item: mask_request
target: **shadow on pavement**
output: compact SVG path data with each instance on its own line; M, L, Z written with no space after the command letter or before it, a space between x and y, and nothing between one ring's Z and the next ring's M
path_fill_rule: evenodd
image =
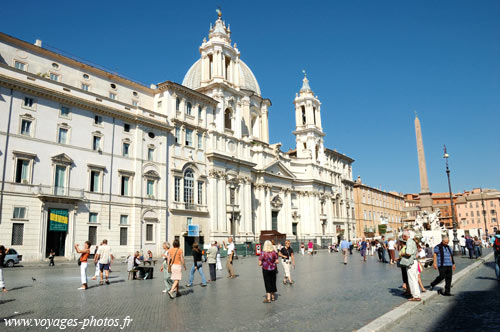
M9 289L9 291L19 290L22 289L30 287L32 287L30 284L29 286L27 285L25 286L20 286Z
M0 300L0 305L3 304L15 301L15 299L9 299L5 300Z
M429 331L488 331L497 329L500 325L500 306L498 305L500 297L500 282L497 282L495 278L485 277L482 276L475 278L483 281L477 281L491 284L490 289L479 291L467 291L456 294L454 298L449 299L455 303L446 311L442 315L442 319L435 324ZM483 265L494 270L494 262L488 262ZM488 281L493 279L494 282Z
M404 291L403 289L395 288L388 288L390 294L393 294L391 295L403 298L408 298L408 296L404 295Z

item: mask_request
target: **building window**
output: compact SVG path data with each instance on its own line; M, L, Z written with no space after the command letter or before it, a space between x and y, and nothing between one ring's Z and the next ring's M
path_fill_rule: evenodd
M50 73L50 80L57 81L59 81L59 75L58 75L54 73Z
M154 198L154 180L148 178L146 187L147 195L148 197L153 198Z
M129 157L130 144L128 143L123 143L123 148L122 155L125 157Z
M193 130L189 129L186 129L186 146L193 146L193 142L192 138L193 134Z
M31 120L23 119L22 118L21 125L21 135L31 136L30 135L30 131L32 122Z
M176 127L175 130L175 143L180 143L181 139L181 133L180 128Z
M30 160L22 159L18 158L17 160L16 171L16 175L15 182L18 183L22 183L26 184L30 181L29 180Z
M175 177L174 182L174 201L179 202L180 200L180 186L181 178L179 177Z
M295 223L292 223L292 234L295 236L297 236L297 225L299 224Z
M54 183L55 194L58 195L62 195L65 193L66 181L66 172L67 166L60 165L56 165Z
M101 149L101 137L99 136L94 135L93 138L93 143L92 147L94 151L100 151Z
M25 63L19 61L15 61L15 68L21 70L23 70L24 71L26 66Z
M31 108L32 110L35 106L35 102L34 98L28 97L24 97L24 104L23 102L24 107Z
M147 224L146 227L146 241L149 242L153 242L153 224Z
M198 181L198 202L196 202L200 205L204 204L203 203L203 183L202 181Z
M121 179L121 195L124 196L128 196L129 194L129 189L130 177L128 176L122 176Z
M109 94L109 98L113 100L117 99L116 98L116 93L110 92Z
M89 212L89 223L97 223L98 221L98 213L91 212L90 214Z
M20 223L14 223L12 227L12 232L11 245L17 245L22 246L23 244L24 228L24 224Z
M59 128L58 135L58 143L61 144L67 144L68 130L67 128Z
M147 159L149 161L153 161L154 159L154 148L148 148L148 152Z
M180 109L180 100L177 96L176 101L176 111L179 111Z
M97 125L102 125L102 116L98 115L95 115L94 118L94 124Z
M201 120L202 120L202 107L200 106L198 106L198 119Z
M229 194L229 200L231 205L235 205L236 203L236 189L234 187L230 187Z
M126 227L120 227L120 246L126 246L127 244L128 232L128 228Z
M184 177L184 202L188 204L193 204L194 199L193 198L194 191L193 193L194 186L194 177L193 173L191 169L187 169L185 172Z
M85 91L89 91L90 87L90 85L85 83L81 83L81 89Z
M130 224L128 222L128 215L121 215L120 218L120 224L122 225L126 225Z
M160 109L162 106L162 101L158 101L157 104L157 109Z
M93 170L90 173L90 186L89 190L92 192L100 192L100 181L101 171Z
M130 131L130 124L124 123L124 132L125 132L129 133Z
M189 102L188 101L186 108L186 113L187 115L191 115L192 108L192 104Z
M137 107L139 103L137 100L132 100L132 106Z
M297 199L297 194L293 193L291 195L291 204L292 208L298 208Z
M231 111L229 108L225 110L224 117L224 128L227 129L231 130Z
M70 108L66 106L61 106L60 111L60 116L62 117L69 118L70 116Z
M191 225L192 223L192 217L187 217L187 225Z
M301 106L302 116L302 124L305 125L306 123L306 113L305 106Z
M199 133L197 135L197 145L198 149L203 149L203 140L202 135L203 134Z
M13 219L17 219L24 220L26 219L26 207L14 207L13 212Z
M97 226L89 226L89 231L88 240L92 245L96 245L97 243Z

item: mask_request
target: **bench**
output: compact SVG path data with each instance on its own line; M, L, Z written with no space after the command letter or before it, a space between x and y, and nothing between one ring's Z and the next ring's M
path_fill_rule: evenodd
M128 271L128 280L132 280L135 279L136 275L136 274L138 271L139 270L134 270L136 269Z
M147 262L149 266L151 266L151 262L153 262L153 266L155 266L157 261L158 260L144 260L142 261L143 265L143 266L147 266L146 265Z

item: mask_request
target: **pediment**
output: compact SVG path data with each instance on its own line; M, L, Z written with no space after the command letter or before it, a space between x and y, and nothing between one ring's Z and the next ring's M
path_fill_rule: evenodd
M57 162L67 164L72 164L73 162L73 161L69 156L64 153L61 153L61 154L54 156L51 158L53 162Z
M264 168L264 172L270 174L291 178L296 178L296 177L281 161L277 160L276 160Z

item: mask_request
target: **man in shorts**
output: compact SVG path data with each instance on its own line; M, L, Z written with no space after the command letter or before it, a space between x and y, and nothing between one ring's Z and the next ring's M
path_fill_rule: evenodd
M97 255L97 259L99 263L100 271L100 285L104 284L103 283L103 273L105 270L105 281L108 286L109 284L109 274L110 264L114 261L114 257L111 252L111 248L108 246L106 238L102 241L102 245L98 248Z

